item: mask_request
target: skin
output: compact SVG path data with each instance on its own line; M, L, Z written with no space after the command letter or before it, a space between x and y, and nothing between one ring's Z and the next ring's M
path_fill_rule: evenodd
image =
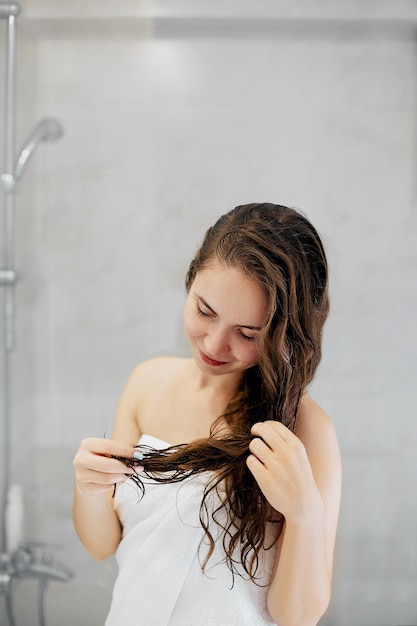
M245 370L257 363L256 337L266 320L266 301L261 286L241 270L213 261L211 265L197 274L184 307L184 327L193 355L192 359L158 358L140 364L131 375L120 399L111 440L85 439L74 458L75 478L74 523L81 540L89 552L97 559L104 559L114 553L122 537L122 528L112 505L113 484L127 480L130 470L110 455L130 457L142 433L153 435L170 444L182 443L209 436L210 426L223 411ZM325 411L306 393L300 404L295 435L280 423L271 421L254 424L247 464L263 493L273 508L283 513L286 522L279 540L275 566L267 598L267 606L272 618L281 626L315 626L327 608L330 598L332 563L340 499L341 469L339 449L333 426Z

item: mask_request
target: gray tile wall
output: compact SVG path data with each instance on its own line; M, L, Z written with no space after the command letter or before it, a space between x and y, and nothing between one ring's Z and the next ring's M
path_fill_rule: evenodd
M55 554L77 573L68 585L51 584L47 607L50 623L102 625L116 572L114 561L95 564L80 546L71 523L72 458L82 437L109 434L117 401L128 374L141 359L164 353L188 353L182 334L183 276L204 231L219 214L237 204L252 201L277 201L301 208L318 227L326 243L331 269L332 310L324 338L324 357L311 392L333 417L339 435L344 465L343 501L336 556L333 602L322 624L329 626L417 624L416 446L417 432L415 416L417 267L416 180L416 43L406 35L353 28L342 36L336 31L281 32L280 37L192 37L165 32L164 37L75 37L73 30L66 36L38 35L28 19L23 25L18 99L30 104L20 111L19 138L39 118L50 114L62 120L66 133L59 143L41 146L31 164L18 199L17 268L21 276L18 288L18 345L14 357L13 443L13 478L25 487L27 538L59 546ZM16 596L22 626L32 624L34 591L30 583L19 583Z

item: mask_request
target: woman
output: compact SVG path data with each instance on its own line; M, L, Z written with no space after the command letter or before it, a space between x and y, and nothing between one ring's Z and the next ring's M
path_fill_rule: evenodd
M330 600L332 563L340 499L341 470L338 444L331 420L306 391L320 361L322 328L328 314L327 263L322 244L314 227L298 211L266 203L237 206L210 228L189 269L186 280L188 295L184 311L184 328L192 350L192 358L155 358L139 365L132 374L121 397L111 439L84 439L75 457L74 522L82 543L94 557L101 560L115 553L120 568L106 625L184 626L188 624L310 626L318 623Z

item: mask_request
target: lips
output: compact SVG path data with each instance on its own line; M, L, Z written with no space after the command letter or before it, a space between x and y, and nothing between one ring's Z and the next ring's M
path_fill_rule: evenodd
M200 350L200 356L203 361L204 362L209 365L212 366L217 367L226 364L226 362L223 362L212 359Z

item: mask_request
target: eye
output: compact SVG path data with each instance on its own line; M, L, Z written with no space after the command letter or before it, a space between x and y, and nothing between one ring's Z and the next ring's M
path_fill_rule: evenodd
M238 332L241 338L245 340L246 341L252 342L256 341L257 337L257 335L251 336L252 335L247 335L240 330Z
M200 316L206 318L212 317L212 314L209 312L203 311L200 306L198 302L196 302L196 313Z

